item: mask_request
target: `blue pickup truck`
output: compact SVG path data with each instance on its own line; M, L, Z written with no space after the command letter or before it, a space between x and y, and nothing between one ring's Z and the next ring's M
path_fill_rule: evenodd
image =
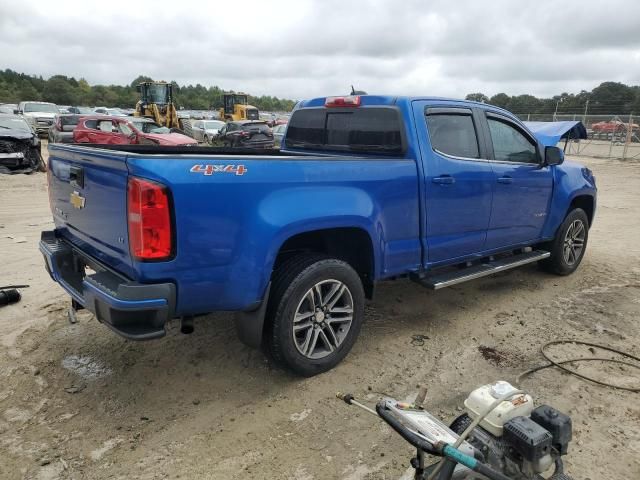
M194 317L214 311L234 311L239 338L251 346L261 346L278 364L307 377L331 369L349 353L362 325L365 298L371 298L379 281L405 276L429 288L437 289L533 262L556 274L571 274L582 261L596 206L596 182L589 168L564 160L563 150L543 143L511 113L493 106L460 100L365 95L318 98L299 103L290 119L281 151L251 151L187 147L49 145L49 194L56 230L43 232L40 246L48 272L71 296L73 309L88 308L106 327L131 340L162 338L170 319L180 318L182 332L192 332Z

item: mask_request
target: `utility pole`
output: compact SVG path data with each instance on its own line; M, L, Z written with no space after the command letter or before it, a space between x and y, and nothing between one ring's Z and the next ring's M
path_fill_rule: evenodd
M630 113L628 121L625 142L622 158L623 160L627 158L626 157L628 151L629 143L630 145L632 135L633 115L634 114Z
M557 114L559 103L560 103L564 100L563 99L561 96L560 99L556 102L555 113L554 111L553 121L557 121Z
M588 110L589 100L587 99L586 101L584 113L583 118L583 123L585 126L586 129L586 119Z

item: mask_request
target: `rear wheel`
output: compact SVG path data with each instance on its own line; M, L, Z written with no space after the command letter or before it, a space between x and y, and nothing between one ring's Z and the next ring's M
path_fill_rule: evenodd
M359 333L364 314L364 291L359 275L350 265L343 261L318 254L303 254L288 259L275 271L272 281L272 293L267 311L267 324L263 341L264 348L276 363L302 376L311 376L327 371L339 363L350 351Z
M203 140L205 144L209 144L211 143L209 138L206 134L203 139Z
M558 275L567 275L573 273L578 267L581 262L585 252L588 238L589 221L585 211L577 207L569 213L558 230L555 239L545 246L551 252L551 256L540 263L542 268Z

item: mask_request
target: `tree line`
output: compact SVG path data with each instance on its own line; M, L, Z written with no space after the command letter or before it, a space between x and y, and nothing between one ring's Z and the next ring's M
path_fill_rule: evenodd
M619 115L640 114L640 86L629 86L622 83L609 81L602 83L591 91L582 90L579 94L565 93L548 98L538 98L528 94L512 96L505 93L499 93L490 97L482 93L472 93L467 95L466 99L490 104L504 108L516 114L585 114L606 114Z
M78 105L133 108L139 97L136 87L139 82L153 79L147 76L139 76L126 86L112 85L90 85L86 80L62 75L55 75L46 80L41 76L30 75L6 69L0 72L0 103L15 103L26 100L36 100L47 101L62 105ZM516 114L584 114L586 109L588 114L612 114L617 115L640 114L640 86L630 86L617 82L604 82L590 91L583 90L576 94L566 92L549 98L539 98L527 94L511 96L505 93L499 93L490 97L482 93L467 94L466 99L492 104L506 109ZM181 86L172 81L175 87L175 102L179 108L198 110L218 109L223 106L222 99L223 89L217 86L206 87L200 84ZM266 95L262 96L250 96L248 101L262 111L291 111L296 101Z
M109 107L133 108L140 97L135 87L142 81L153 80L149 77L140 75L127 86L111 85L90 85L86 80L62 75L55 75L47 79L37 76L19 73L9 69L0 72L0 103L16 103L29 100L44 101L55 103L59 105L77 105ZM223 89L217 86L206 87L201 84L181 86L174 82L174 101L178 108L197 110L219 109L223 106ZM266 95L262 96L250 96L248 101L260 110L267 111L291 111L296 101Z

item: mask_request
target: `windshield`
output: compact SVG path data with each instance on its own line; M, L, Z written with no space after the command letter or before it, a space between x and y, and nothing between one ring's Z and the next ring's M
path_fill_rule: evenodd
M205 121L204 124L205 129L220 129L225 123L221 121Z
M158 125L154 122L142 121L135 121L131 121L136 128L144 133L161 134L166 134L170 133L170 129L166 127Z
M163 104L167 103L168 98L168 90L167 85L161 84L153 84L148 86L148 102L153 103Z
M30 132L31 129L24 119L15 117L0 117L0 129L11 129L22 130Z
M85 114L89 115L94 113L94 112L91 108L87 107L74 107L78 114Z
M56 105L47 103L26 103L24 106L24 112L39 112L56 113L60 113L58 108Z

